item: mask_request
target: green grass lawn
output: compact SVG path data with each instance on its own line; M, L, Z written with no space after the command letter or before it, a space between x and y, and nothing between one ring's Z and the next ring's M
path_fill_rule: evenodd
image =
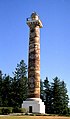
M70 119L70 117L66 117L54 116L0 116L0 119Z

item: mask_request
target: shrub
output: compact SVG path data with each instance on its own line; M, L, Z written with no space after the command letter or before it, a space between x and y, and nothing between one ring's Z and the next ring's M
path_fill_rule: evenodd
M26 109L24 108L19 108L19 113L26 113Z
M0 107L0 114L8 114L12 113L12 107Z
M0 107L0 116L2 113L2 107Z
M17 108L13 108L12 112L15 113L26 113L26 109L25 108L21 108L15 107Z
M27 112L25 108L21 108L15 107L17 108L7 107L0 107L0 115L6 115L12 113L26 113Z

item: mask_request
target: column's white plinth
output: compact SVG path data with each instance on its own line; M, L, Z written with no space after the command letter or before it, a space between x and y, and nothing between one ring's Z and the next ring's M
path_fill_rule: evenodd
M44 102L41 102L43 101L39 98L30 98L25 101L23 101L22 108L26 108L24 109L28 110L29 113L29 107L32 107L32 113L41 113L45 114L45 107Z

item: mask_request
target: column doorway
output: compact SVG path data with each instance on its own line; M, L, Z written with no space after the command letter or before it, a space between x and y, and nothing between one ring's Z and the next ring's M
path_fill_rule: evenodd
M32 106L29 106L29 113L32 113Z

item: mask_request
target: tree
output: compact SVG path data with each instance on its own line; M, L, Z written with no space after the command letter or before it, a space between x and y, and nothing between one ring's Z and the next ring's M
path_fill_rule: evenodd
M6 74L3 78L2 83L1 93L2 99L2 106L6 106L5 107L9 106L9 105L10 94L11 82L9 74L7 77Z
M27 72L27 67L25 63L24 64L24 60L21 60L19 64L17 64L17 67L14 73L13 72L14 76L11 87L12 94L11 92L12 101L12 104L14 107L19 106L17 107L21 107L21 105L24 99L25 100L27 97L27 91L28 93L27 82L28 81L27 78L26 74ZM13 97L14 95L14 99Z
M52 94L52 113L57 114L63 114L65 111L65 109L67 113L68 101L68 97L67 93L66 84L65 85L64 81L59 81L61 80L57 77L56 77L52 80L55 82L51 84Z
M43 102L44 100L44 87L43 82L44 81L40 80L40 97L42 100Z
M0 69L0 108L2 105L2 71Z
M12 79L11 87L10 100L10 104L9 102L10 107L15 107L19 105L18 102L18 96L20 99L18 91L18 83L15 77L13 78Z
M54 83L52 83L52 113L58 114L60 110L61 101L59 100L61 99L60 96L60 79L59 81L58 77L56 77L53 79Z
M18 80L19 79L26 77L27 71L27 67L24 61L25 60L21 60L19 64L18 63L16 69L15 67L15 72L13 73L15 78Z
M15 107L21 107L21 105L24 99L25 100L27 97L27 90L28 92L27 84L27 80L28 82L26 74L27 72L27 67L25 63L24 64L24 60L21 60L19 64L17 64L17 67L14 73L13 72L14 76L13 78L8 75L7 77L6 74L3 76L2 75L2 71L0 71L0 106L3 106L8 107L6 106Z
M19 102L20 106L20 108L23 101L24 100L28 99L27 98L28 92L28 81L27 77L23 77L25 78L21 78L18 82L19 86L18 84L18 88L19 90L18 91L20 95L20 104Z
M63 114L67 114L68 112L68 106L69 100L67 92L66 83L65 85L64 81L61 81L61 94L62 100L61 113Z
M51 90L49 82L47 76L46 79L44 81L44 97L45 101L44 99L45 105L45 109L46 113L50 113L51 111Z

